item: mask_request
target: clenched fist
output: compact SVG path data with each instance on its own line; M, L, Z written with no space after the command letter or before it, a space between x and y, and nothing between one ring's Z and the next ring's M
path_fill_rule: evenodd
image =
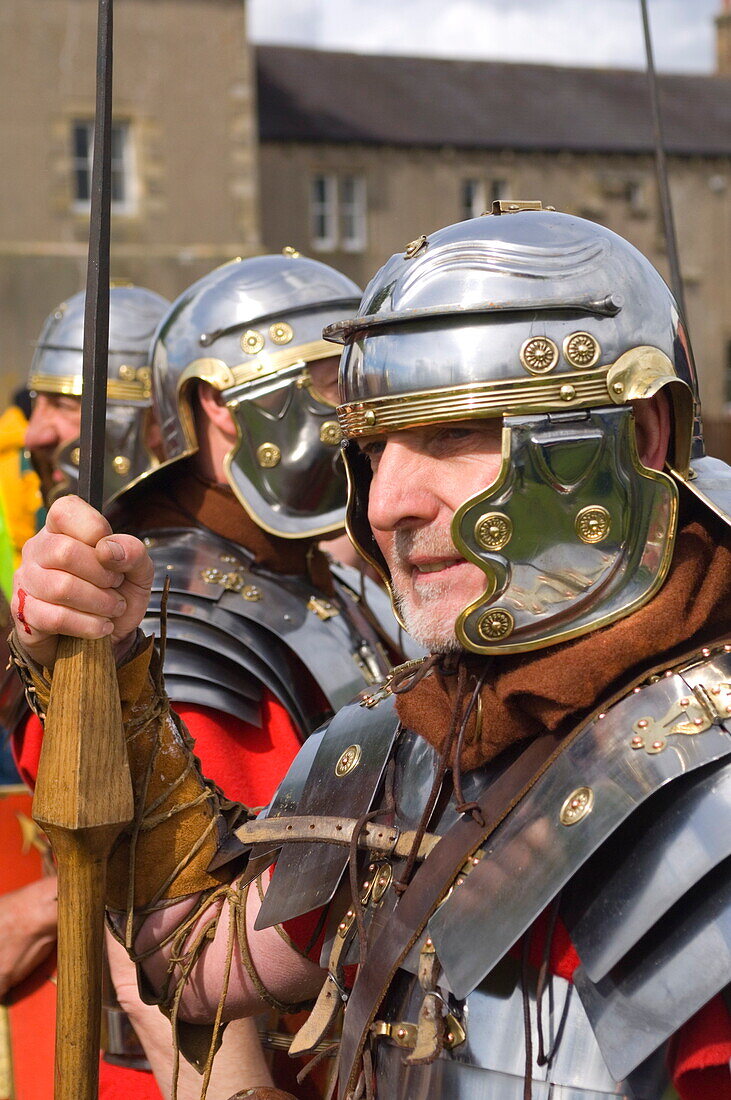
M49 510L45 527L24 545L21 565L15 575L11 607L19 641L31 658L49 668L54 662L59 634L88 639L110 636L118 654L125 651L146 611L153 574L153 564L142 542L130 534L114 534L105 517L78 497L66 496L56 501Z

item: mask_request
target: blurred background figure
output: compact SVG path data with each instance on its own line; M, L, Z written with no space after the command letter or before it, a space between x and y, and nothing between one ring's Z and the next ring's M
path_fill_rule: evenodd
M155 453L157 442L151 422L151 376L148 353L154 331L170 304L158 294L142 287L113 285L110 290L108 389L104 483L105 502L109 502L129 483L158 462ZM75 492L78 480L79 439L81 416L82 360L85 295L82 291L61 304L48 316L35 349L27 383L34 402L24 441L39 477L45 505L64 493Z

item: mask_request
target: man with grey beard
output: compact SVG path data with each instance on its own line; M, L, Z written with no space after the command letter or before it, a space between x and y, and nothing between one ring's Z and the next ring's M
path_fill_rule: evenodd
M349 476L348 534L388 586L402 619L431 655L406 664L334 717L302 750L264 815L236 825L219 791L191 771L184 738L160 698L158 664L150 643L136 633L146 602L152 568L143 547L77 500L50 512L51 531L37 536L15 583L26 599L13 647L21 672L43 705L58 632L111 637L117 648L121 691L136 707L137 729L128 742L132 770L155 776L140 812L157 825L120 845L110 871L109 920L121 937L131 872L141 916L129 947L165 1007L176 1005L190 1024L317 1000L290 1053L324 1053L344 1007L337 1071L340 1100L456 1097L660 1100L671 1079L683 1100L730 1094L731 1020L723 994L729 975L731 776L731 563L728 468L704 455L694 368L685 326L668 288L643 255L609 229L529 202L496 203L492 213L415 239L372 279L355 317L330 326L325 334L343 344L340 417ZM76 539L73 571L56 542ZM57 597L52 570L63 570L64 605ZM175 816L159 823L161 804Z

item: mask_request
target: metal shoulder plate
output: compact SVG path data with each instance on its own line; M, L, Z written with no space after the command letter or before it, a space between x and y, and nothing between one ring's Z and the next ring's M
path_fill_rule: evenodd
M681 482L682 486L707 508L722 520L727 526L731 528L731 468L721 460L708 456L693 461L692 478Z
M731 970L731 869L725 859L731 848L731 647L720 647L633 688L604 714L596 715L566 747L486 844L478 864L431 918L428 928L452 991L463 998L475 988L550 901L569 883L564 914L584 965L574 979L610 1071L620 1081L725 984Z
M323 732L306 742L282 783L267 813L268 819L298 817L337 817L358 818L370 809L382 778L399 726L393 701L370 710L355 703L342 709ZM284 820L279 841L254 847L251 852L252 859L281 846L280 855L257 920L257 929L278 924L327 904L332 898L348 863L349 849L346 845L324 841L286 843L287 825ZM243 827L237 830L237 837L245 843L247 830Z
M308 734L323 718L312 714L311 684L303 682L302 665L316 683L334 711L382 674L387 663L374 637L365 637L350 612L349 600L330 601L300 577L276 575L254 567L248 551L203 529L167 529L148 533L145 541L155 566L151 604L142 629L158 632L162 592L167 579L170 585L167 607L165 675L172 700L212 706L257 724L262 686L267 688L282 702L303 734Z

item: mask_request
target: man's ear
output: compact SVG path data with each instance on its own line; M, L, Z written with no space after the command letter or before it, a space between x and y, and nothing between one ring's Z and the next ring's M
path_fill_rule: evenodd
M671 432L671 417L669 403L667 397L662 391L650 398L633 402L633 409L635 418L637 446L640 459L644 465L651 469L662 470L668 454Z
M229 409L223 402L219 391L208 382L202 380L198 382L197 391L198 403L201 415L205 418L227 438L232 442L237 438L237 434L232 415Z

